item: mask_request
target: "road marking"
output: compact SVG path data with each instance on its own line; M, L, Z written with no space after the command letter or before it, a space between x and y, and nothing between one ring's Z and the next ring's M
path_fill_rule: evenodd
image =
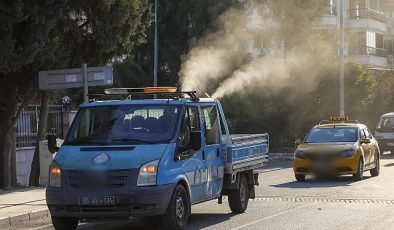
M351 204L355 203L360 204L371 204L390 205L394 205L394 200L392 199L367 198L340 198L318 197L305 197L301 196L299 197L295 196L291 197L287 196L286 197L266 196L258 196L254 199L250 199L249 202L294 202L301 203L305 202L320 203L340 203ZM227 201L228 199L227 197L223 197L223 201Z
M34 228L29 228L29 230L37 230L49 227L53 226L51 225L53 224L50 224L46 225Z
M242 225L235 228L230 229L232 230L238 230L246 228L264 221L269 219L277 217L281 215L289 213L294 211L300 209L310 206L314 205L314 203L310 204L309 204L301 206L295 208L289 209L285 211L271 215L268 216L258 220Z

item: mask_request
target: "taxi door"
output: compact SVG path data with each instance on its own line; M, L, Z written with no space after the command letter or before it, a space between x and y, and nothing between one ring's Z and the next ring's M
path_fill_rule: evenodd
M219 114L216 105L212 104L214 105L201 106L202 118L203 118L204 128L205 146L201 147L204 149L206 169L207 171L207 180L205 192L205 198L207 199L214 198L219 196L221 192L223 183L223 173L224 169L223 164L223 154L221 146L221 132L219 122Z
M376 150L375 146L376 144L371 133L368 128L365 128L364 131L366 136L370 141L369 145L370 155L370 161L367 163L371 164L375 162L376 154Z
M364 166L366 166L370 164L371 162L371 143L367 144L368 143L362 143L360 142L361 146L362 150L363 148L364 156ZM360 141L362 140L363 139L368 138L366 134L365 129L361 129L363 130L360 130Z

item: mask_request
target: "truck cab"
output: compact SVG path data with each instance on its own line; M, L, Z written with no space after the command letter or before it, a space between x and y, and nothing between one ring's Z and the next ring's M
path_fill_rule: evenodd
M47 202L55 229L75 229L80 220L123 217L160 216L166 229L185 229L191 210L191 205L214 199L220 199L224 195L228 195L231 209L235 212L242 212L246 210L248 198L254 198L254 185L258 184L257 175L252 169L261 167L268 157L268 134L231 137L220 102L214 99L200 99L194 94L187 98L180 98L181 93L177 93L171 88L171 92L164 91L166 99L155 99L133 100L130 95L134 95L135 89L126 90L129 95L126 100L109 100L88 102L81 105L62 146L58 148L52 140L57 138L49 134L48 143L50 151L57 153L50 167L49 182L46 193ZM144 95L158 94L158 88L152 93L143 88Z

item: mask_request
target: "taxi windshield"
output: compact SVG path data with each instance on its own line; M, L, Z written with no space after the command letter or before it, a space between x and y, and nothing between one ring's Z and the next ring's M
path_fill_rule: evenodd
M316 143L335 142L356 142L357 140L357 128L351 127L352 128L344 127L336 127L334 128L315 128L311 130L305 140L305 143Z
M120 106L110 106L86 108L80 110L77 115L64 144L74 145L83 144L147 144L162 143L169 142L172 138L174 134L176 125L179 115L179 110L178 106L164 105L124 105Z

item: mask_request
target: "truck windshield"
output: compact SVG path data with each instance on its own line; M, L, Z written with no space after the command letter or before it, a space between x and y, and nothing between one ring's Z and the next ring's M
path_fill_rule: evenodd
M312 129L308 135L305 140L305 143L316 143L335 142L356 142L358 137L357 132L357 128L337 127L335 128L316 128Z
M179 109L177 106L163 105L126 105L124 106L112 106L88 108L81 109L78 113L68 134L64 144L74 145L83 144L146 144L163 143L168 142L172 139L179 114Z

